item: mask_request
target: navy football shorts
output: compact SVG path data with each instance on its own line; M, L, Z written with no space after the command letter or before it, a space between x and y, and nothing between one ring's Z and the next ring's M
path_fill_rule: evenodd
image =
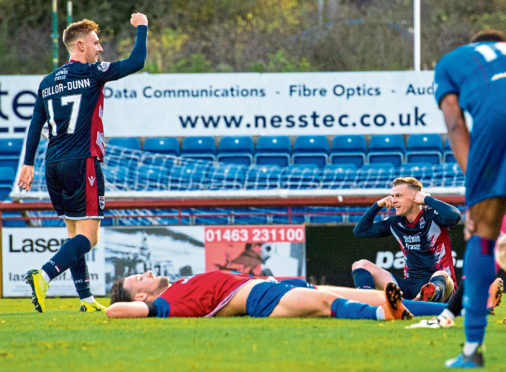
M257 284L253 287L247 299L246 308L248 314L253 317L267 317L270 315L281 299L287 292L296 287L309 288L314 288L314 286L301 279L290 279L279 282L265 282Z
M46 163L46 181L49 194L52 204L59 216L74 220L78 220L90 218L103 218L105 205L104 190L104 177L100 166L100 162L95 158L86 158L82 159L68 159Z
M422 286L430 281L431 275L430 275L425 278L413 279L415 278L406 278L402 277L392 274L400 289L402 290L404 298L409 300L415 298L419 292Z

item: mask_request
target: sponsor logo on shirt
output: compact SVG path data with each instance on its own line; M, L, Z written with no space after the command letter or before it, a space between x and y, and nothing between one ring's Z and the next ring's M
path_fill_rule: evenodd
M57 81L66 79L68 73L68 69L66 68L62 68L57 72L55 76L54 81Z
M102 208L102 211L105 207L105 196L99 196L99 206L101 210Z
M108 70L110 65L110 62L102 62L97 65L97 69L103 72L104 72Z

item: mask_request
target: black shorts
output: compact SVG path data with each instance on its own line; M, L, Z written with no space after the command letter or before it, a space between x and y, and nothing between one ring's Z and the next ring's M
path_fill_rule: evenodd
M402 290L404 298L409 300L415 298L420 291L422 286L430 281L432 274L426 276L428 277L413 279L415 278L406 278L392 274L396 281L400 289Z
M82 159L68 159L46 163L46 181L49 194L52 204L59 216L69 219L78 220L90 218L103 218L105 205L104 188L104 179L99 160L95 158L86 158Z

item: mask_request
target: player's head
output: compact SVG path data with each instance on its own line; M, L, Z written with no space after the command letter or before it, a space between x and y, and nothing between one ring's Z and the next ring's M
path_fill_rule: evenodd
M472 36L470 43L481 42L505 42L506 40L506 35L502 32L498 30L491 29L487 30L481 31Z
M500 267L504 270L506 270L506 234L501 236L498 240L496 244L496 253L495 251L496 256L496 260Z
M398 177L393 182L392 194L394 205L396 211L396 215L406 216L412 212L414 208L420 208L420 205L415 203L415 197L418 191L422 191L423 186L416 178L412 177Z
M146 301L151 301L158 296L169 287L169 281L167 277L159 276L155 276L152 271L148 271L143 274L137 274L122 278L114 282L111 292L111 304L117 302Z
M100 54L103 50L99 42L98 34L99 32L99 25L93 21L84 18L82 21L72 23L63 31L63 41L72 58L77 59L82 62L91 63L97 62Z

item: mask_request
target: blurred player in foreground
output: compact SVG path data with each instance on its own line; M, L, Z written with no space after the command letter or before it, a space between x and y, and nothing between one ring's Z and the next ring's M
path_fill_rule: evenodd
M461 219L461 215L457 208L434 198L422 191L422 184L414 177L400 177L393 181L392 194L375 202L363 216L355 227L353 233L360 238L382 237L392 235L396 238L404 255L404 277L396 277L389 272L368 260L363 259L352 263L352 273L356 288L376 288L381 289L393 279L399 286L407 299L415 298L424 301L445 302L452 293L456 280L454 270L448 228L457 224ZM375 216L383 208L395 208L396 215L374 223Z
M90 290L89 275L84 255L97 244L100 222L105 208L104 179L100 166L105 150L105 140L102 121L104 99L103 88L106 82L122 78L143 68L147 53L147 30L148 20L144 14L136 13L131 16L130 22L137 30L137 39L129 58L115 62L98 62L99 56L103 50L99 42L97 23L86 19L69 25L63 33L63 41L70 55L69 61L45 77L40 84L26 143L26 153L18 184L22 189L29 191L33 181L34 159L43 126L47 122L49 126L49 141L46 157L46 183L53 206L60 217L64 218L69 238L54 256L38 270L30 270L25 276L32 289L33 302L37 311L44 313L46 292L51 281L69 268L81 301L80 311L101 311L106 309L94 299Z
M445 55L437 64L435 70L435 98L443 113L448 132L449 141L456 159L466 176L466 202L469 207L469 216L474 223L466 248L463 271L465 277L463 303L465 311L465 342L463 352L455 358L447 361L445 366L451 368L474 367L483 367L484 363L481 347L484 338L487 321L487 293L482 288L488 288L495 279L494 248L500 231L501 221L506 210L506 107L504 103L506 99L506 37L502 32L491 30L479 33L472 38L471 43L460 47ZM463 111L467 111L473 117L473 126L471 135L467 127Z
M132 275L115 282L112 289L111 305L106 311L107 316L117 318L156 317L191 317L236 316L249 315L253 317L330 317L356 319L388 320L397 319L411 319L412 315L402 304L402 293L397 285L390 283L385 288L382 306L373 306L339 297L330 291L316 287L302 280L282 281L266 280L228 271L214 271L181 279L171 284L167 277L155 276L149 271L143 274Z

